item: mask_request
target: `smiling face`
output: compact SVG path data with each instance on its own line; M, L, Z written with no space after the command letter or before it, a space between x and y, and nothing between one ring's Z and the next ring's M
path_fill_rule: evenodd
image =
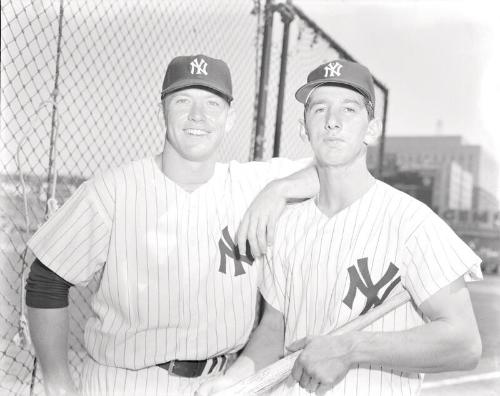
M219 146L225 132L231 129L230 106L226 100L211 91L199 88L187 88L168 95L163 101L167 143L184 159L198 162L213 158Z
M325 85L317 87L311 94L305 109L305 129L319 165L340 167L348 165L366 153L366 143L375 135L375 120L369 120L364 97L356 91L342 86Z

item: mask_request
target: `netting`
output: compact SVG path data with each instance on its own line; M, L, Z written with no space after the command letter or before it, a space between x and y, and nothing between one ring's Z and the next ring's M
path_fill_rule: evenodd
M234 130L226 136L220 151L220 160L235 159L246 161L250 155L255 91L258 69L261 15L260 0L136 1L89 0L57 1L33 1L5 0L1 4L2 88L1 119L2 146L0 155L1 205L1 241L0 304L1 335L0 394L29 394L33 367L33 350L17 339L21 309L23 271L33 258L26 254L25 242L43 221L48 197L53 191L58 202L62 203L82 181L97 171L160 152L163 145L163 127L158 115L161 85L167 64L176 55L202 53L225 60L232 70L237 121ZM70 308L70 364L76 381L84 352L82 343L84 324L90 312L88 301L96 282L88 288L72 288ZM21 169L25 179L29 225L24 212L23 190L15 159L18 146ZM34 391L35 395L42 392L38 370Z

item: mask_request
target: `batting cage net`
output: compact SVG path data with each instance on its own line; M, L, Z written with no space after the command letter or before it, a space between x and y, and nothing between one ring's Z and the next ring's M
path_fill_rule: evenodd
M294 158L310 155L309 148L298 137L297 120L302 113L292 94L303 82L311 69L324 61L345 55L323 32L289 3L286 8L293 18L290 22L289 51L286 57L285 94L278 104L284 24L282 3L260 0L150 0L146 1L132 0L52 0L34 1L4 0L1 5L1 91L0 220L0 321L0 394L15 395L43 394L41 376L26 329L24 300L24 281L33 258L25 243L51 213L67 199L80 183L98 171L160 152L163 146L164 128L159 105L162 79L168 62L176 55L203 53L227 61L232 73L237 121L231 133L226 135L220 151L220 161L272 157L278 107L284 108L280 154ZM70 366L77 385L84 355L83 334L86 320L91 315L90 298L98 283L97 277L87 288L73 287L70 292ZM262 155L255 156L255 129L258 112L258 91L263 69L269 73L265 130L257 142L263 145ZM262 63L264 28L267 23L266 10L275 16L269 63ZM387 92L378 85L377 99L380 106Z

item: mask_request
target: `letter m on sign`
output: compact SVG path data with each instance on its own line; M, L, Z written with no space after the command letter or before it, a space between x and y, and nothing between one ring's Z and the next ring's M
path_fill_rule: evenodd
M364 314L371 308L380 305L387 297L394 288L401 280L400 276L396 277L399 269L391 262L387 270L380 280L375 285L372 280L368 268L368 258L357 259L358 270L354 264L348 268L349 279L350 283L348 293L342 302L352 309L355 297L358 290L366 297L366 303L360 315ZM378 298L378 294L381 289L389 284L382 296Z

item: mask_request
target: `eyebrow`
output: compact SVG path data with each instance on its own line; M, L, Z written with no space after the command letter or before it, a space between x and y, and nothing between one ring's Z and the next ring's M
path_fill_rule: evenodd
M363 103L356 99L345 99L340 103L344 104L348 104L350 103L355 104L359 106L363 106ZM324 99L318 98L320 99L313 100L309 102L307 106L310 107L312 107L319 104L323 104L327 101Z
M206 94L201 98L204 100L220 100L220 101L228 103L224 98L216 94L207 90ZM190 93L183 91L185 90L181 90L179 91L174 92L169 96L173 99L181 97L182 98L186 98L193 99L195 95L191 95Z
M316 105L324 103L324 101L318 100L312 100L307 103L306 103L308 107L312 107Z
M180 91L176 91L176 92L171 93L170 97L173 99L173 98L182 97L190 97L192 96L184 92Z
M362 105L364 104L359 101L355 99L347 99L342 102L343 103L351 103L356 104L360 106L364 106Z

